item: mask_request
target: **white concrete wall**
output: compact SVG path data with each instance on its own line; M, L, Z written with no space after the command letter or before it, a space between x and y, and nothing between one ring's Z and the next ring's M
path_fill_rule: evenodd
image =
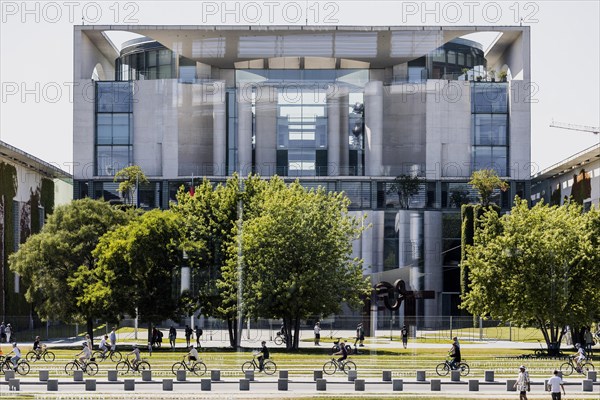
M471 121L471 105L470 82L465 81L427 80L427 89L426 134L426 175L428 179L438 179L442 177L469 177L471 173L470 169L472 144Z
M509 144L510 148L509 155L509 170L510 178L518 180L529 180L531 175L531 94L528 92L532 89L529 81L513 80L509 82L509 122Z
M78 79L74 82L82 88L86 87L85 95L79 96L74 96L73 111L73 176L75 180L90 179L95 175L94 166L95 104L95 87L89 79Z

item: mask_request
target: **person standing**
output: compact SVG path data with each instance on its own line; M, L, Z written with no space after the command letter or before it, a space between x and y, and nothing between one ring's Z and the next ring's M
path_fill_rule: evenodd
M176 330L174 326L172 325L169 330L169 338L171 349L173 350L175 349L176 339Z
M6 327L4 321L2 321L2 322L0 325L0 343L1 343L5 342L6 336L5 329Z
M358 324L357 331L357 336L359 341L359 345L360 347L364 347L364 339L365 337L363 324L362 322ZM356 346L356 341L355 343L355 348Z
M566 397L566 394L563 381L559 374L558 370L554 370L554 376L548 380L547 385L547 390L551 391L552 400L561 400L561 389L562 387L562 392Z
M5 328L6 342L9 343L11 342L12 328L10 323L8 323Z
M520 395L519 400L527 400L527 392L530 391L530 382L529 375L524 365L520 365L519 370L520 370L517 381L515 382L514 387L519 391Z
M406 326L407 325L403 325L401 332L402 338L403 347L406 349L407 348L408 334L408 330Z
M320 322L317 321L314 327L314 343L316 346L320 346L320 333L321 331Z

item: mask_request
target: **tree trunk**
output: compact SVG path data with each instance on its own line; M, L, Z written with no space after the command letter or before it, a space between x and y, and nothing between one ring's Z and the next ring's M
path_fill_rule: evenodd
M86 328L87 332L89 335L91 340L92 348L93 348L94 333L93 330L94 323L93 318L89 317L88 318L86 322Z
M237 319L233 318L227 318L227 322L229 335L230 345L232 348L236 349L238 348L237 335Z
M147 338L148 336L147 344L148 342L149 349L151 349L152 339L152 323L150 322L148 322L148 326L147 331L148 333Z
M299 348L299 334L300 326L299 328L300 322L300 318L298 317L297 316L294 322L294 342L293 349L297 351Z

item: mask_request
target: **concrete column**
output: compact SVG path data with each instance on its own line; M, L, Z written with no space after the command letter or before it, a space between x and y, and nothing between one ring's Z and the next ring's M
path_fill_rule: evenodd
M225 82L213 82L214 91L212 96L213 108L213 165L214 163L213 175L220 176L227 176L226 154L227 152L226 109L225 97L226 98Z
M381 81L371 81L365 86L364 93L365 119L365 168L367 176L375 176L380 175L383 167L382 161L383 151L383 85Z
M237 152L238 156L238 163L236 170L241 176L247 176L252 170L252 115L251 94L250 90L238 91L237 95L238 134L238 148Z
M277 92L276 88L262 85L257 93L256 104L256 127L255 150L255 160L256 172L262 176L268 177L276 174L277 129Z
M340 129L339 131L340 137L339 141L340 145L339 149L340 155L340 170L339 175L349 175L349 126L348 122L349 118L349 99L348 88L342 87L339 92L340 92L339 103L340 111L339 115L340 119Z
M435 291L435 299L428 299L424 300L424 310L425 324L429 321L428 317L439 316L438 312L443 288L442 250L443 252L442 237L442 215L441 211L424 211L424 243L425 247L424 256L424 290L431 290ZM430 321L432 325L434 321Z
M340 113L340 100L337 93L335 92L327 96L327 133L328 169L327 176L334 176L345 175L341 170L341 160L340 156L341 150L341 128L340 124L341 120Z

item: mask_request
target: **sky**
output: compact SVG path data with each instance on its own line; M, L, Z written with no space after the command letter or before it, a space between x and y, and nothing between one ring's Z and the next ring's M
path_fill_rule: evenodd
M532 122L531 149L532 174L537 172L595 144L600 143L600 135L548 127L553 121L600 127L600 1L438 1L304 1L42 1L1 1L0 46L0 139L68 172L72 171L73 101L76 91L73 87L73 26L82 24L82 17L86 25L203 25L279 25L428 26L437 25L452 26L475 25L498 26L523 24L531 27ZM122 37L115 35L117 43Z

